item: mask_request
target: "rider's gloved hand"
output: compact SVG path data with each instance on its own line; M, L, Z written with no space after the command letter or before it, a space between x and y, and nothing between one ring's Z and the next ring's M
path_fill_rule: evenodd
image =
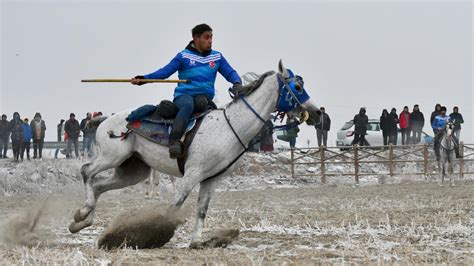
M138 86L145 84L145 83L139 80L144 79L145 79L144 76L140 75L139 75L135 76L135 77L131 79L131 83L135 85L140 85Z
M235 82L237 83L234 83L231 89L231 91L234 96L235 97L239 95L242 91L242 84L239 82Z

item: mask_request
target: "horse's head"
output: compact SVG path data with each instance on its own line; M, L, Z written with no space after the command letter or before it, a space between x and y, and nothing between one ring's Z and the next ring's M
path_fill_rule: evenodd
M450 137L451 137L454 131L454 122L450 120L450 121L447 122L444 129L445 136Z
M277 110L281 112L304 111L308 111L309 117L306 121L308 125L313 125L319 122L321 112L317 106L313 102L310 97L307 93L304 88L304 82L302 77L294 74L290 69L286 69L283 65L280 59L278 67L279 71L278 73L279 91L279 95L277 103Z

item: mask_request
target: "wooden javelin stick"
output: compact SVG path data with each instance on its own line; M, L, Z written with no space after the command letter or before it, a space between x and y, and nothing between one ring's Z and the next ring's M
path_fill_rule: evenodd
M140 79L141 82L146 83L189 83L192 81L188 80L181 80L161 79ZM102 83L121 82L126 83L124 82L130 83L131 81L131 79L84 79L80 81L83 82L89 82Z

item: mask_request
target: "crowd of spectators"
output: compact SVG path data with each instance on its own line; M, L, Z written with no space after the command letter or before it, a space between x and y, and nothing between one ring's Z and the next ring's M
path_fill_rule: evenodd
M46 123L39 112L35 114L31 122L26 118L21 118L19 112L14 112L13 117L10 121L6 114L3 114L0 121L0 159L8 158L7 151L11 140L11 148L13 152L13 160L17 162L25 159L30 160L30 151L31 141L33 144L33 159L41 159L43 156L43 148L46 129L47 131ZM94 113L87 113L85 118L79 123L75 118L75 114L71 113L68 120L61 119L57 127L57 141L67 141L67 147L64 152L67 158L73 158L71 149L74 146L75 159L81 156L93 156L96 128L92 127L89 123L93 117L102 116L101 112ZM82 131L83 143L81 152L79 152L79 139ZM56 149L54 158L58 158L60 149Z

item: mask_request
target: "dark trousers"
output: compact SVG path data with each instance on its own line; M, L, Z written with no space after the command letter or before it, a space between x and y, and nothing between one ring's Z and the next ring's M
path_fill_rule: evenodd
M6 154L8 149L9 139L8 137L4 138L2 138L4 137L0 138L0 158L6 158Z
M365 146L367 144L368 147L368 144L366 140L365 139L365 134L362 134L354 133L354 139L351 145L359 144L357 145L361 146Z
M176 98L175 98L173 102L179 110L177 114L174 122L173 127L170 133L170 144L171 144L181 139L184 134L185 130L194 110L194 97L186 94L184 94Z
M33 142L33 158L42 158L42 152L44 141L44 139L34 139Z
M421 134L422 130L420 129L415 129L417 130L412 130L413 133L412 134L413 136L412 137L414 140L415 144L416 144L420 143L421 139Z
M328 131L323 129L319 129L319 127L316 131L317 136L318 146L321 146L322 143L325 147L327 147L327 143Z
M21 143L23 141L19 140L12 140L12 146L13 154L13 158L18 161L20 153Z
M403 128L401 129L402 141L402 145L404 145L408 144L408 141L410 137L410 129L408 128Z
M30 146L31 142L29 141L23 141L20 148L20 157L22 161L24 158L25 151L26 151L27 159L30 159Z
M71 146L74 145L74 147L76 158L79 158L78 142L78 138L68 138L67 142L66 157L67 158L71 158Z
M383 139L383 145L386 146L390 143L390 133L388 132L382 131Z
M290 149L291 148L295 148L296 142L296 138L294 137L293 137L289 138Z

